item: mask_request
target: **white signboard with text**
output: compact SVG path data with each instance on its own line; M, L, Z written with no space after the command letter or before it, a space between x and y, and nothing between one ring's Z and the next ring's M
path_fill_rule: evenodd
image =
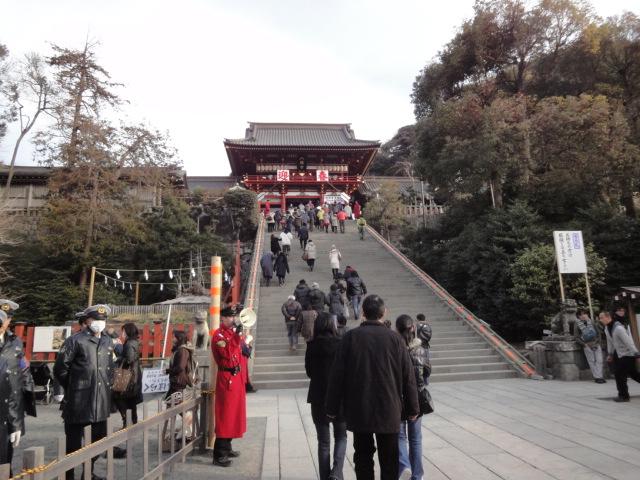
M553 234L557 261L560 274L587 273L587 266L584 243L581 231L554 231Z
M33 352L58 352L64 342L72 333L70 326L37 326L34 330Z
M142 369L142 394L163 393L169 391L169 375L167 375L163 369L150 368Z

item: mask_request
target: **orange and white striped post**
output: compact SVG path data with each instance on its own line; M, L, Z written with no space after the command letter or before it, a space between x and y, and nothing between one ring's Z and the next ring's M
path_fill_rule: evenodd
M222 262L220 256L214 256L211 261L210 278L211 284L210 291L209 328L212 333L219 328L220 324L221 298L222 274ZM215 439L215 391L217 372L217 365L212 357L211 359L211 368L210 389L213 393L210 396L210 407L209 414L210 422L208 436L207 447L212 449ZM212 350L210 352L212 356Z

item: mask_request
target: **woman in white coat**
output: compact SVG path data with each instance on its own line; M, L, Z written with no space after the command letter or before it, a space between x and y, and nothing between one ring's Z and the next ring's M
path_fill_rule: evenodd
M334 246L336 245L332 245L329 254L330 265L332 270L334 281L340 269L341 252Z

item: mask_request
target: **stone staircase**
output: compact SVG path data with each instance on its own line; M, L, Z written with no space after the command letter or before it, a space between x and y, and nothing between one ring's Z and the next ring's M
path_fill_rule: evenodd
M346 234L337 234L312 231L310 236L317 245L318 257L314 271L309 272L305 262L301 259L302 252L298 243L294 243L289 258L290 273L284 287L277 286L277 280L268 287L259 287L258 319L252 383L258 388L299 388L309 385L304 368L305 344L301 337L297 352L289 352L284 322L280 309L286 299L293 291L299 280L303 278L309 283L318 282L323 291L328 291L333 279L327 254L333 243L342 253L341 272L347 264L353 266L364 281L369 293L376 293L384 299L388 310L387 318L395 324L395 318L403 313L414 316L423 312L433 327L431 351L433 369L431 381L477 380L514 377L518 376L516 370L499 355L487 341L467 325L390 252L369 235L360 242L354 222L348 222ZM270 234L265 233L261 251L268 250ZM353 329L359 323L351 319L348 326Z

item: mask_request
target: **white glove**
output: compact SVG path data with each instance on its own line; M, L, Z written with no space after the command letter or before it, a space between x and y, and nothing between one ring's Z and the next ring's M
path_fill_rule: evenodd
M11 441L13 447L18 447L20 442L21 436L21 431L17 431L10 434L10 443Z

